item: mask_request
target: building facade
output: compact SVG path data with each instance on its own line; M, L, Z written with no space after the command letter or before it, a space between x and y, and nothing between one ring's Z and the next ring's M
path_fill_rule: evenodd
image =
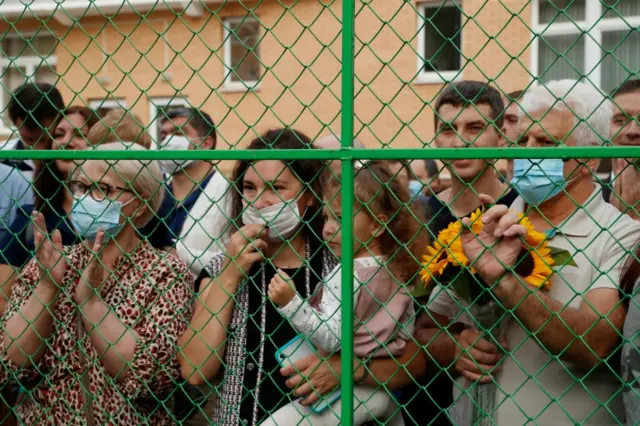
M238 1L108 0L74 1L72 6L57 5L53 0L39 0L27 6L16 0L6 0L0 4L0 29L3 33L0 67L2 75L0 136L6 139L12 131L4 110L11 92L26 80L56 83L69 105L85 104L95 108L119 106L132 110L157 137L156 120L167 108L190 105L207 110L218 123L220 149L240 147L267 128L290 124L313 137L340 129L341 2L316 0L242 2ZM640 32L640 0L534 0L378 1L356 2L356 79L355 120L358 136L368 147L428 147L434 135L432 103L447 80L463 79L491 80L503 93L524 88L538 77L544 80L585 76L606 93L640 70Z

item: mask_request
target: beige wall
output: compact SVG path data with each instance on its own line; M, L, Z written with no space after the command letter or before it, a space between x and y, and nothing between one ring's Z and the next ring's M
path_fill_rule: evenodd
M185 96L191 104L207 110L218 123L221 146L244 146L255 134L275 126L292 125L313 137L340 129L340 1L325 8L318 0L299 0L287 11L276 0L267 0L259 3L245 3L245 7L251 7L265 26L265 36L260 46L260 55L267 69L260 86L255 92L225 92L223 85L223 32L220 19L233 16L244 16L246 10L237 3L211 6L218 13L196 18L178 18L167 12L155 12L142 22L137 15L119 15L110 22L95 17L82 19L77 27L70 30L50 20L46 23L59 35L64 35L63 42L57 49L58 71L62 76L60 87L68 104L77 104L109 95L125 99L133 111L145 121L149 119L149 97ZM358 136L370 147L389 144L393 147L419 147L429 143L433 134L431 102L438 96L441 84L418 84L413 81L417 67L416 47L418 18L415 3L380 1L365 4L358 2L356 29L357 36L355 117ZM501 1L467 0L463 2L464 12L471 17L463 31L463 54L469 60L462 75L466 79L492 79L504 91L519 90L531 80L526 68L530 62L530 34L525 24L530 21L530 12L525 0L505 0ZM174 78L168 82L159 77L159 71L166 69ZM32 29L37 27L35 22L23 21L20 27ZM99 78L107 74L110 83L100 83ZM510 15L522 10L518 19Z

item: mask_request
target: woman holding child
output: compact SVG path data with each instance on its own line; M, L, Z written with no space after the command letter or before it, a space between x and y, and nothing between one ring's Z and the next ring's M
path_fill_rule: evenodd
M324 189L327 195L336 194L335 187L323 187L320 177L324 164L316 160L263 160L255 162L240 161L236 167L232 179L239 191L233 194L233 214L238 230L231 238L226 251L213 259L206 269L201 295L190 327L182 339L183 348L179 356L184 378L195 384L213 379L224 365L224 374L213 420L216 425L255 425L273 423L272 413L280 426L299 423L303 414L311 424L339 424L339 402L321 415L311 414L307 407L318 399L317 393L325 395L337 387L340 374L339 355L333 355L324 362L316 354L296 362L295 367L281 370L275 352L299 335L306 335L321 350L324 345L287 313L287 306L295 299L309 314L327 318L341 313L322 311L323 307L339 305L339 301L330 303L328 292L335 296L335 287L318 285L324 278L328 283L339 272L336 259L328 246L335 251L339 243L339 232L335 225L340 213L330 209L337 206L329 201L323 215L320 201ZM373 309L369 296L369 310L357 305L367 294L366 283L356 289L356 328L361 327L362 344L357 344L365 361L357 361L354 367L355 383L374 386L380 381L392 388L403 386L424 367L424 360L414 344L406 342L412 321L404 316L411 303L403 304L408 297L399 284L387 277L376 281L390 284L387 288L376 288L385 301L408 308L396 310L397 316L374 316L380 309ZM397 208L394 204L392 213L362 209L356 217L356 240L361 241L356 257L367 258L367 265L386 263L386 259L406 258L393 243L398 253L383 251L379 241ZM249 149L305 149L312 145L305 135L292 130L282 129L268 132L250 144ZM373 419L390 420L397 411L386 396L371 389L367 392L386 403L359 409L363 416L355 420L357 425ZM372 344L372 338L366 339L368 320L374 317L383 338L379 345ZM418 230L407 214L398 214L407 229ZM405 201L410 198L405 189L398 197ZM379 346L387 343L394 348L389 352ZM287 405L298 397L303 397L294 407ZM329 345L324 352L331 352L340 345ZM280 418L279 408L289 414ZM401 244L404 232L396 236ZM332 419L324 418L333 411ZM320 240L322 234L329 244Z

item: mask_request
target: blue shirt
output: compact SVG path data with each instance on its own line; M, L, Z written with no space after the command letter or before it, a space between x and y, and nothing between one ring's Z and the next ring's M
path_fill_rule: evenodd
M1 160L0 163L17 169L27 174L31 174L34 172L35 166L32 160ZM13 139L8 141L2 146L1 150L24 150L25 146L23 142L19 139Z
M18 214L9 227L8 232L0 241L0 264L8 264L20 268L24 266L32 257L35 249L33 224L31 215L34 209L33 203L21 206L18 210ZM55 229L59 230L61 235L63 245L68 246L73 245L80 241L75 232L62 206L51 210L43 216L44 217L47 229L50 233Z
M3 238L11 224L17 215L20 206L26 204L33 204L33 191L32 193L30 182L24 174L17 169L4 164L0 164L0 240Z

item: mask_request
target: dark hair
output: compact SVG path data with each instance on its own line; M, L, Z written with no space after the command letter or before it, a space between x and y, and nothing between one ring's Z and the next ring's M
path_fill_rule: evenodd
M93 110L86 107L80 106L71 106L66 108L62 116L67 117L76 114L82 116L85 121L83 125L88 127L90 130L100 119L99 115Z
M513 91L506 94L506 98L511 102L516 101L525 93L525 90L515 90L517 91Z
M321 175L324 165L324 161L311 159L282 161L292 173L314 197L317 205L308 209L303 218L305 222L302 232L310 239L321 239L324 219L321 213L322 193ZM298 131L288 128L281 128L268 131L251 141L246 149L250 150L299 149L313 149L312 143L309 137ZM253 160L239 160L234 168L232 182L236 189L232 193L231 221L235 223L235 229L242 227L243 197L243 179L245 172L257 161Z
M427 245L427 235L421 221L424 217L424 212L418 207L417 203L412 203L410 194L407 186L400 183L388 166L388 161L373 160L364 164L361 169L355 171L354 184L354 195L358 207L353 207L356 212L361 209L374 218L379 215L387 216L387 222L383 224L385 232L380 235L380 244L384 255L389 259L388 268L394 278L399 282L409 284L417 278L417 274L420 268L420 255ZM329 184L339 191L331 192L340 195L339 187L340 183L334 178Z
M636 248L634 253L629 255L622 271L620 279L620 291L623 296L632 296L634 288L636 282L640 276L640 239L634 247Z
M640 79L629 79L622 84L612 92L611 96L613 97L625 94L632 93L640 91Z
M41 129L44 121L50 119L56 124L65 108L64 102L61 94L54 86L44 83L27 83L15 90L12 95L7 108L9 113L9 118L15 126L18 119L22 121L21 125L31 130Z
M438 173L438 167L436 161L429 159L425 159L425 166L427 171L428 177L433 178L431 177L435 177Z
M217 144L217 134L215 124L210 115L200 109L192 108L179 108L181 109L171 110L167 112L162 120L163 123L168 120L172 120L176 118L187 118L186 125L190 126L195 130L199 137L205 138L210 136L213 140L213 145L212 149L215 149Z
M64 190L64 182L65 178L56 165L54 160L44 160L39 162L34 173L33 185L35 202L34 205L35 209L45 213L51 211L51 208L58 208L63 204ZM90 129L99 119L95 112L88 108L81 106L72 106L62 111L62 116L65 117L76 114L81 115L85 121L84 125ZM48 149L52 148L49 145Z
M502 128L503 120L504 103L499 91L487 83L469 80L465 80L450 84L442 91L436 101L435 108L435 118L434 122L436 129L439 118L439 112L443 105L450 105L458 107L466 107L470 105L488 105L490 108L490 119L494 121L497 128Z

